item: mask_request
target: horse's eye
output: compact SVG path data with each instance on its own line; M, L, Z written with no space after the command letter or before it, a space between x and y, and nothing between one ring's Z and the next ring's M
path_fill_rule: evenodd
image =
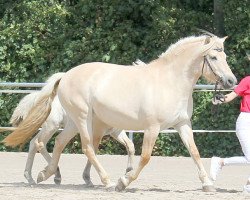
M213 60L217 60L217 57L215 56L211 56L209 57Z

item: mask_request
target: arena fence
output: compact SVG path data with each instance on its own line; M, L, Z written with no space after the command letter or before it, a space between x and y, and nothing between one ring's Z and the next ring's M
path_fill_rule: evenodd
M10 94L19 93L29 93L34 92L38 90L46 84L47 83L18 83L4 82L0 82L0 94L6 93ZM194 92L210 92L214 90L215 86L216 85L206 85L198 84L200 85L195 85L195 88ZM193 130L194 133L230 133L235 132L235 130ZM144 131L138 131L128 130L126 131L129 135L129 137L132 141L133 139L133 134L136 133L140 133ZM176 133L177 131L170 129L166 130L162 130L161 133ZM224 91L231 91L229 90L221 90ZM0 127L0 128L4 128L2 127ZM30 89L25 89L28 88Z

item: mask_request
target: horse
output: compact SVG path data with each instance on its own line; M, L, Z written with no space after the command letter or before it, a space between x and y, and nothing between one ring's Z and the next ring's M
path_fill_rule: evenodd
M29 145L29 150L25 168L24 175L30 185L36 184L33 178L31 173L35 155L38 150L49 164L51 157L46 149L46 145L49 140L59 129L64 127L68 123L73 123L68 126L73 129L69 131L72 139L78 132L72 121L67 116L56 95L52 103L51 111L48 117L37 134L31 141ZM103 129L103 132L98 132L95 137L100 138L95 143L95 151L97 151L100 141L104 135L111 135L115 139L126 147L128 154L128 160L126 172L132 170L133 157L135 152L133 143L127 136L124 130L121 131L116 129L107 127L106 129L103 125L94 118L94 124L98 126ZM13 127L17 127L23 120L25 120L31 108L35 104L41 93L40 91L36 91L27 95L22 98L12 114L10 121ZM91 163L88 161L82 175L83 179L87 186L91 187L93 184L90 178L90 173ZM55 174L54 181L57 185L61 183L61 176L60 171L58 166ZM49 78L46 82L48 83L52 81L57 77L62 75L65 73L56 73ZM137 61L133 64L135 65L142 61ZM0 131L4 131L4 129Z
M103 184L108 188L113 185L107 173L98 160L92 145L94 128L92 124L93 115L108 126L123 130L144 130L141 157L137 167L128 172L120 178L115 186L115 190L120 191L124 190L131 182L136 180L142 170L149 162L154 144L160 131L171 127L177 130L184 144L188 150L198 169L199 178L202 184L203 191L215 191L213 183L209 178L200 157L200 154L194 141L191 123L191 119L193 108L193 100L192 95L194 87L199 78L202 76L208 81L213 83L217 82L225 89L231 88L235 85L237 81L226 61L226 55L224 51L224 42L227 37L221 38L214 35L202 35L183 38L172 45L156 59L150 62L143 67L129 66L98 62L87 63L74 67L45 88L42 96L31 110L27 118L20 124L16 130L6 137L3 141L6 145L13 146L20 145L33 135L34 130L38 128L46 119L50 111L52 101L56 93L60 101L67 114L73 121L79 131L81 140L82 150L93 165L98 173ZM48 179L56 170L62 150L69 141L68 130L66 128L56 139L51 161L47 167L38 174L38 179L41 181Z

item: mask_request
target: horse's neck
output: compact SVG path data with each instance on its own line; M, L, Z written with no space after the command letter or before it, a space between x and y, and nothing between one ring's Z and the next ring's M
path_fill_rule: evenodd
M177 84L175 86L179 88L182 87L186 89L182 91L188 95L193 92L193 89L200 76L200 72L196 71L194 67L198 65L200 66L201 64L201 60L199 59L190 60L186 58L184 58L184 55L180 55L171 61L164 58L160 58L154 61L150 64L150 67L155 70L158 70L157 74L158 73L162 83L166 85L167 84L171 81ZM196 68L199 70L200 67Z

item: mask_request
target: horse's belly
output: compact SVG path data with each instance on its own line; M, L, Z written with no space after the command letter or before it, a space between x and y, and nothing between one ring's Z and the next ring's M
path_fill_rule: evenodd
M100 119L107 124L112 127L114 127L120 129L124 129L128 130L129 129L136 130L140 130L146 127L143 119L139 119L138 114L134 112L129 112L129 108L128 107L127 112L123 112L119 109L117 109L103 105L97 105L93 107L93 109L95 113L98 117Z

